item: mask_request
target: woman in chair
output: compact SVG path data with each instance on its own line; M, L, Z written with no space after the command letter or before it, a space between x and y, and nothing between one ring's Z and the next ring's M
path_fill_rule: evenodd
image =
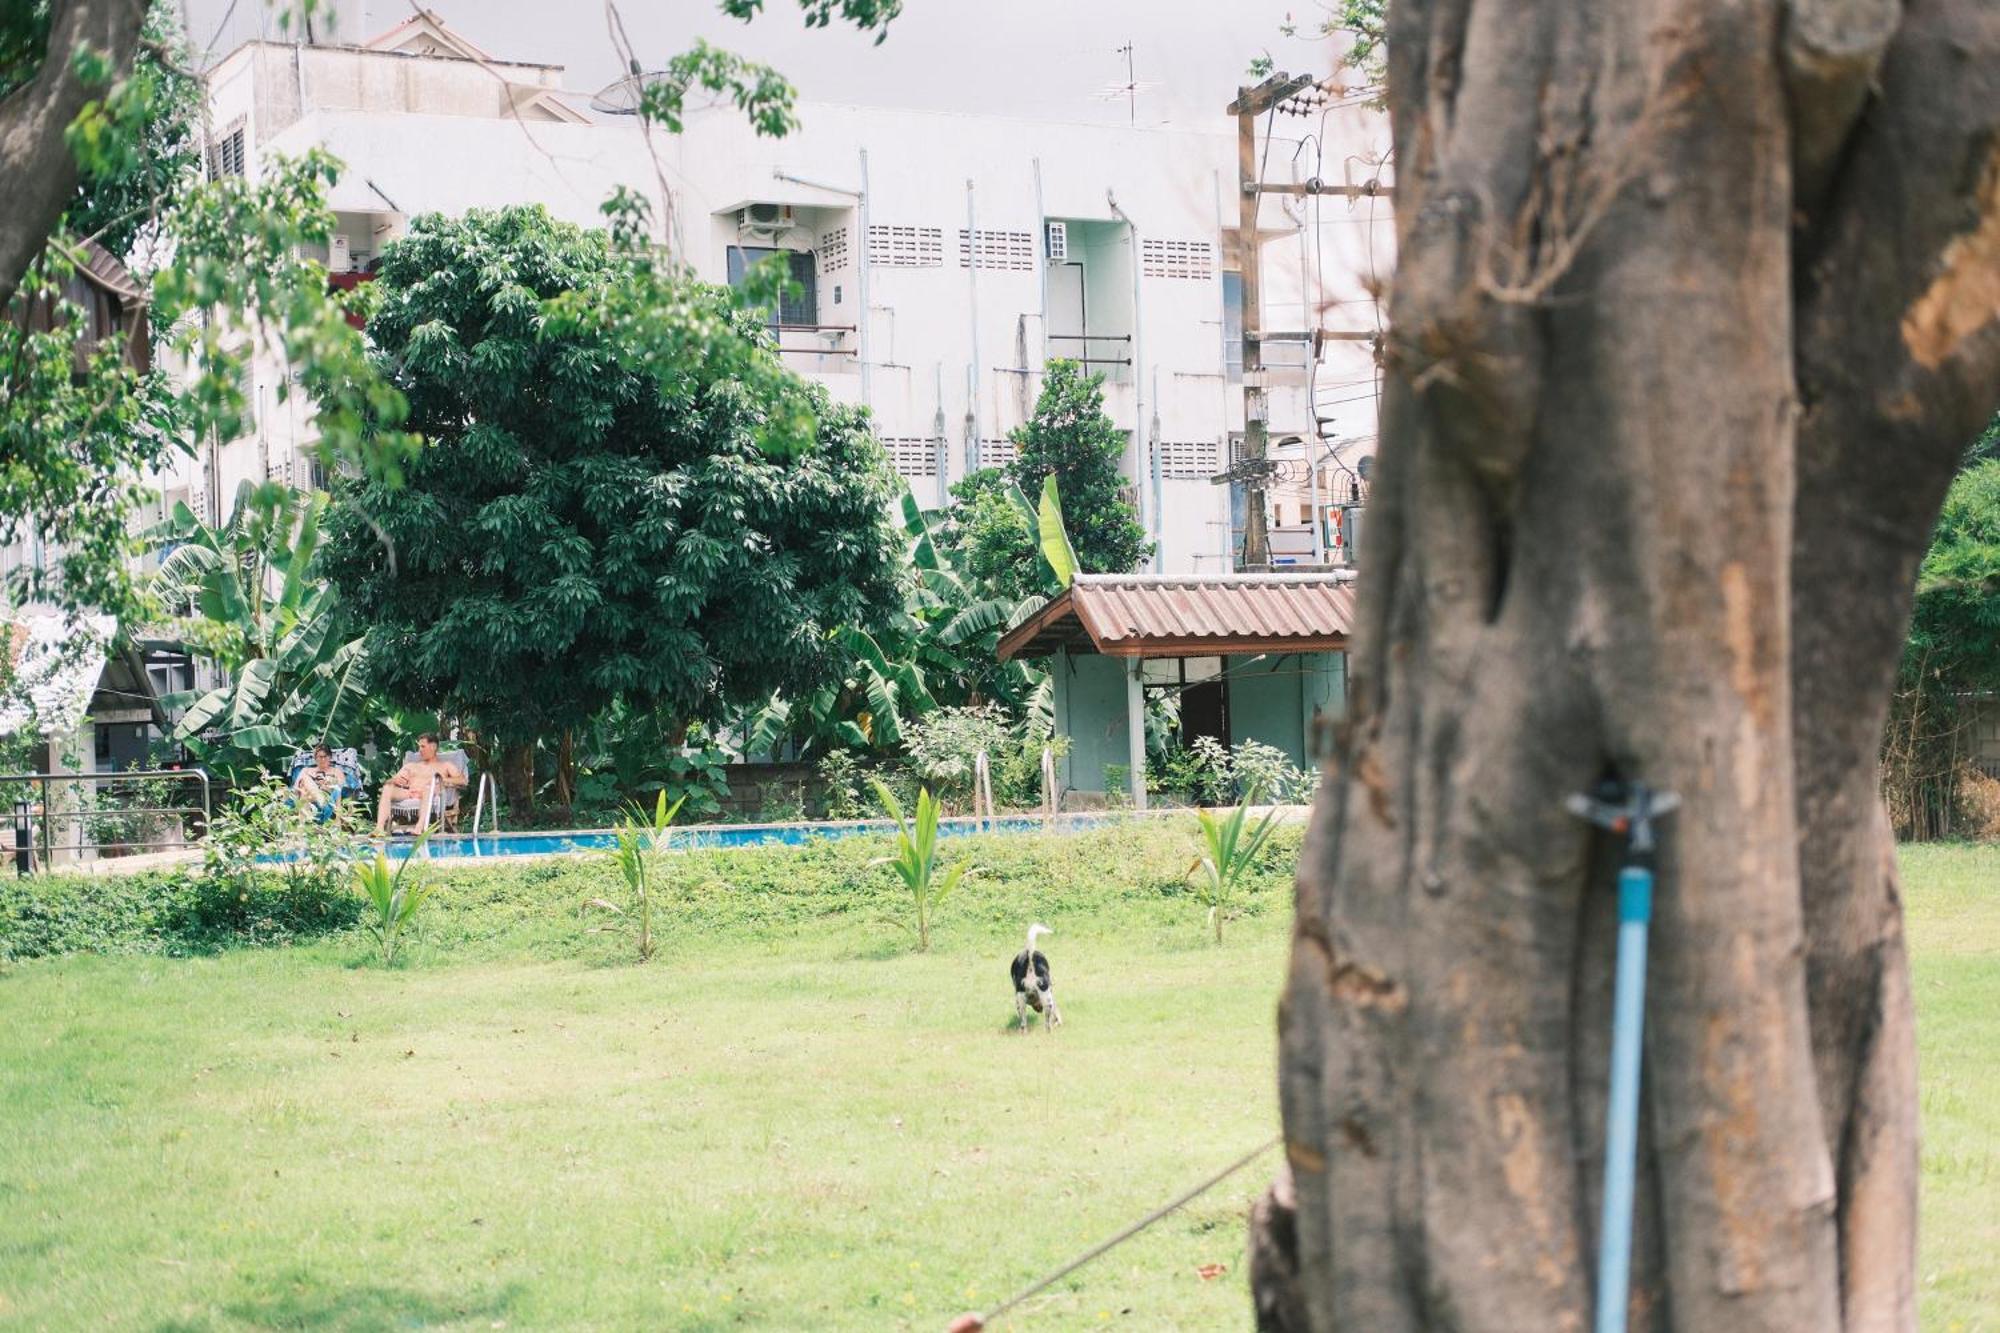
M325 822L333 817L347 784L347 774L335 764L329 746L321 744L314 748L312 764L302 769L294 785L295 792L302 806L315 811L319 820Z

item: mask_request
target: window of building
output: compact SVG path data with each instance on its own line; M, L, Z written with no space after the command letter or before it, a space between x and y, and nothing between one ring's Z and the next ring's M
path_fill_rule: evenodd
M727 276L730 287L742 287L752 266L775 256L784 256L792 286L782 298L770 322L773 327L811 326L817 324L816 269L815 256L811 251L785 250L770 247L732 246L727 250Z
M226 176L242 176L246 174L246 132L244 124L239 121L210 144L207 155L207 171L211 181Z

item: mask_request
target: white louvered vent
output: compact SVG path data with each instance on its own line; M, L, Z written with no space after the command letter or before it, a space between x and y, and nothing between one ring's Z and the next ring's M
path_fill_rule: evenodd
M888 453L894 470L905 478L936 476L936 440L926 437L882 437L881 441Z
M981 441L981 464L982 468L997 469L1010 466L1018 459L1019 451L1018 445L1011 439L989 439Z
M942 267L942 228L873 223L868 229L869 259L876 266L909 268Z
M1213 248L1208 242L1142 238L1142 273L1148 277L1208 280L1214 273Z
M1050 262L1061 262L1067 259L1067 226L1065 222L1058 220L1045 221L1045 256Z
M846 268L850 261L848 228L842 227L821 234L817 244L818 271L823 274L830 274Z
M241 176L246 174L247 153L245 124L242 118L238 118L228 129L212 141L207 150L207 174L212 181L230 175Z
M1034 267L1033 238L1031 233L981 229L975 233L959 229L959 267L970 267L976 247L977 265L980 269L1032 271Z
M1172 441L1163 439L1155 444L1160 461L1161 475L1165 477L1206 479L1221 471L1218 444L1212 440Z

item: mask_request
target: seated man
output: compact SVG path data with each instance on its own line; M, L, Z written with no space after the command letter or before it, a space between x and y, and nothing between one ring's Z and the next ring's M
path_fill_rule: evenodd
M293 788L302 806L315 810L322 823L331 818L347 785L347 774L334 763L330 748L323 743L314 747L312 764L300 770Z
M414 801L421 805L433 790L433 780L437 790L463 788L469 780L458 766L439 757L437 738L427 732L418 738L418 760L406 764L385 783L378 804L378 817L375 831L378 836L386 835L394 803L398 801ZM419 822L427 822L433 811L424 811Z

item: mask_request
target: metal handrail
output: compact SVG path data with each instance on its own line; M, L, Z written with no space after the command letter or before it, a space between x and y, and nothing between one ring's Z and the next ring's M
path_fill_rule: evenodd
M84 851L146 847L164 850L197 846L197 840L185 837L139 841L99 840L84 837L87 827L79 827L73 844L67 834L60 849L55 838L56 822L123 818L148 815L201 815L204 832L212 815L212 793L209 775L200 768L97 772L50 772L0 775L0 790L10 785L37 785L40 797L40 819L44 855L52 858L58 850L82 855ZM93 809L55 810L52 789L56 784L117 784L161 779L196 782L200 789L200 805L123 807L109 810ZM36 818L25 795L12 800L17 873L28 874L33 860L32 821Z
M1076 335L1058 334L1047 334L1047 339L1051 341L1118 341L1129 342L1133 341L1133 335L1099 335L1081 334Z

